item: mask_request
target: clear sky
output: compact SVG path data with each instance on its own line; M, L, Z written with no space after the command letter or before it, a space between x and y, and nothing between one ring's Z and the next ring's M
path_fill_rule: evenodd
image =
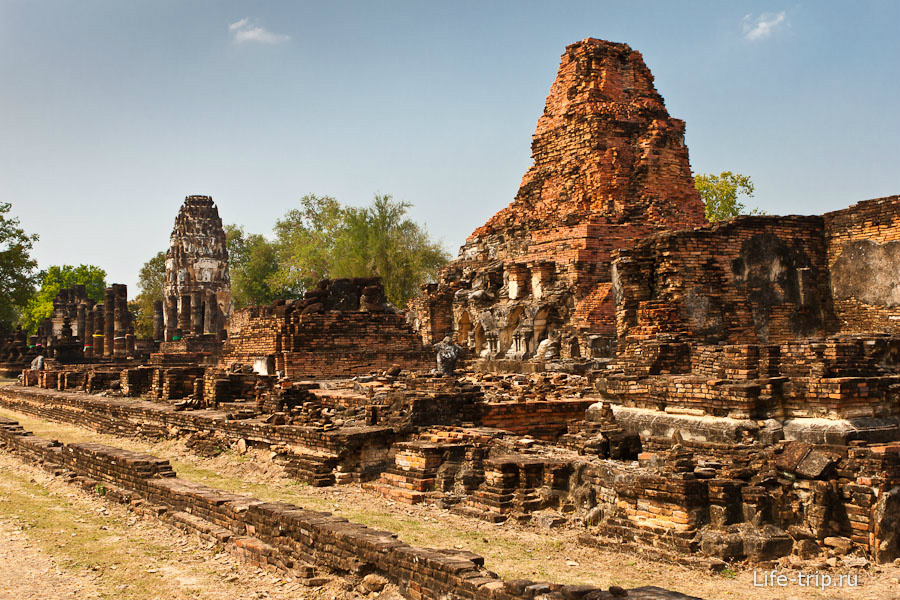
M900 193L900 2L690 2L366 1L264 2L161 0L143 2L0 0L0 200L10 202L26 230L41 235L34 253L41 265L88 263L105 267L111 281L127 283L132 297L140 265L166 246L176 213L186 194L212 195L224 220L263 234L306 193L330 195L347 204L366 204L377 191L415 204L411 214L454 253L465 237L513 198L530 161L530 139L566 45L590 36L625 43L642 52L671 115L684 120L694 173L734 170L751 176L758 192L750 203L775 214L818 214L866 199Z

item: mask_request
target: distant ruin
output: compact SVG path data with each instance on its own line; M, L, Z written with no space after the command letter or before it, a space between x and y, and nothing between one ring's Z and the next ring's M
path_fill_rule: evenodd
M166 257L165 289L162 304L166 343L192 335L221 335L225 329L225 324L233 309L231 297L230 278L225 234L217 208L210 197L203 196L187 196L176 218Z
M848 568L862 560L890 562L900 556L900 303L895 287L900 229L900 195L865 201L822 216L744 216L709 225L693 185L682 122L669 117L640 54L623 44L587 39L567 47L533 140L533 162L514 201L475 231L435 283L426 285L405 314L388 307L378 278L325 280L301 297L231 312L227 258L218 211L208 197L189 196L176 221L167 262L164 339L131 342L123 288L109 288L104 310L85 301L81 290L61 290L54 318L27 345L20 331L0 349L6 371L19 370L22 386L0 388L0 406L119 435L188 436L196 450L244 442L268 447L287 474L311 485L355 485L404 503L429 503L469 517L583 527L582 543L719 569L732 560L773 565L825 559ZM609 592L581 586L502 580L484 569L484 559L463 551L414 549L385 534L285 505L250 502L209 488L186 492L167 465L107 448L61 448L0 421L0 444L20 454L126 490L159 510L192 513L183 526L217 538L237 555L281 570L327 568L345 575L380 572L411 598L607 598ZM467 351L453 377L435 371L433 346L448 336ZM41 371L22 363L41 349L54 347ZM630 598L678 598L632 589ZM145 465L136 479L122 465ZM81 337L82 354L64 352Z

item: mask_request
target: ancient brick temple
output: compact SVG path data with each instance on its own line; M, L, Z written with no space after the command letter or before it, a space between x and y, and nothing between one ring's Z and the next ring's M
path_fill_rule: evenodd
M703 207L693 183L684 136L684 123L669 116L640 53L623 44L587 39L567 47L532 140L533 165L525 175L514 201L473 232L454 260L411 306L424 341L434 342L450 334L478 358L519 360L539 355L571 357L609 355L614 347L615 321L609 253L656 232L705 224Z
M176 218L166 258L165 296L162 306L157 306L157 323L161 312L164 321L166 343L190 335L219 334L224 330L226 320L231 314L232 306L228 257L225 235L217 208L209 196L187 196Z
M557 526L583 528L579 543L721 569L727 561L845 569L900 559L900 297L896 286L900 244L900 195L869 200L820 216L746 216L708 224L693 186L681 122L669 117L642 58L625 45L589 39L567 47L533 140L534 162L513 202L474 232L436 284L426 285L405 316L387 305L378 278L324 280L300 297L235 311L220 336L229 303L227 256L220 219L210 198L189 196L176 221L167 267L165 340L145 363L137 352L130 359L124 286L110 287L104 304L92 305L80 287L59 291L52 319L31 339L16 331L0 349L0 371L28 360L47 344L60 353L40 370L21 371L22 386L0 386L0 406L117 435L184 436L194 452L264 445L287 475L316 486L357 485L395 501L436 506L466 518ZM176 478L165 461L104 446L59 443L26 434L15 422L0 419L0 446L53 469L66 469L91 490L97 487L212 540L244 559L299 575L323 568L350 577L364 573L382 573L409 599L621 598L586 586L500 580L470 551L410 548L389 534L282 503L263 503ZM455 375L435 372L432 343L450 335L470 352ZM75 353L81 331L93 333L93 358ZM637 589L628 598L685 598Z

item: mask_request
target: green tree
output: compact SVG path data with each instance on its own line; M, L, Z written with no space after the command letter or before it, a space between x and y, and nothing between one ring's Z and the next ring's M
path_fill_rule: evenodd
M39 239L36 234L26 234L21 227L18 218L10 217L11 203L0 202L0 327L9 329L33 294L36 281L35 270L38 264L30 255L33 243Z
M750 199L754 192L754 186L749 176L733 173L726 170L719 175L707 174L701 174L694 177L695 185L705 206L705 216L710 221L717 221L734 217L743 214L766 214L756 208L747 213L746 207L740 199L743 195Z
M448 261L449 256L440 244L430 239L426 230L406 216L407 211L412 205L406 202L393 200L391 195L376 195L373 203L365 208L345 208L342 231L336 240L330 272L332 277L380 276L382 280L388 300L398 306L405 306L409 299L418 294L420 283L434 278L438 269Z
M372 205L365 207L345 207L332 197L308 195L301 198L299 208L291 210L275 223L274 242L259 234L248 234L241 227L230 225L225 229L231 268L232 292L236 307L267 303L279 298L297 298L323 278L380 276L383 281L388 300L403 307L408 299L417 294L420 283L435 276L437 269L447 262L448 256L439 243L432 241L425 230L406 216L410 204L393 200L390 195L376 195Z
M287 295L274 278L279 269L277 246L262 235L246 233L243 228L235 225L227 225L226 230L226 240L229 256L232 296L236 308L242 308L249 305L257 305L270 303L276 299Z
M135 336L144 339L151 338L153 333L154 302L164 299L166 251L160 251L145 263L139 272L138 287L140 292L129 305L131 311L134 317Z
M311 288L320 280L331 276L338 240L343 234L347 212L334 197L307 195L300 199L300 208L291 210L276 222L274 230L278 255L278 270L270 276L272 286L291 296L298 297Z
M52 302L59 290L74 285L81 284L85 285L88 297L98 302L103 302L106 286L106 274L104 270L96 266L83 264L78 266L66 265L53 265L38 274L39 289L27 303L22 312L21 321L25 329L33 333L43 320L51 316L53 309Z

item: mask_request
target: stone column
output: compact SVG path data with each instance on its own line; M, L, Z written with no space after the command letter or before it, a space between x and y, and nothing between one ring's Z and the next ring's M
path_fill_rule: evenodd
M104 304L99 304L94 307L94 325L93 346L92 353L94 357L104 357L104 333L105 329L104 320Z
M76 337L80 339L83 343L86 339L85 332L86 319L85 310L85 305L83 302L79 302L76 307L76 329L77 327Z
M105 308L104 331L104 349L103 356L111 358L113 355L115 331L114 325L115 301L115 291L113 287L107 287L105 293Z
M203 309L203 296L201 292L196 291L191 294L191 325L190 332L196 335L202 335L203 331L203 318L204 314Z
M216 294L210 290L207 290L205 304L205 313L203 333L215 335L217 332L217 326L218 308Z
M133 324L129 322L126 333L124 342L125 344L125 355L128 357L133 357L135 349L135 339L134 328Z
M164 338L164 326L163 303L160 299L154 302L153 331L153 341L158 342L162 341Z
M114 284L115 291L114 300L114 357L121 358L126 356L126 341L125 339L129 317L127 306L127 287L122 284Z
M178 329L180 329L183 336L191 331L191 294L182 294L180 297L180 308L178 322Z
M165 342L171 342L178 325L177 296L170 296L166 298L165 315Z
M77 327L77 313L76 304L70 301L65 304L64 318L69 320L69 328L71 331L70 337L74 337L75 335L74 327Z
M85 317L82 330L80 328L80 335L82 339L83 350L85 358L91 358L93 354L94 312L93 307L88 306L84 306L85 310Z

